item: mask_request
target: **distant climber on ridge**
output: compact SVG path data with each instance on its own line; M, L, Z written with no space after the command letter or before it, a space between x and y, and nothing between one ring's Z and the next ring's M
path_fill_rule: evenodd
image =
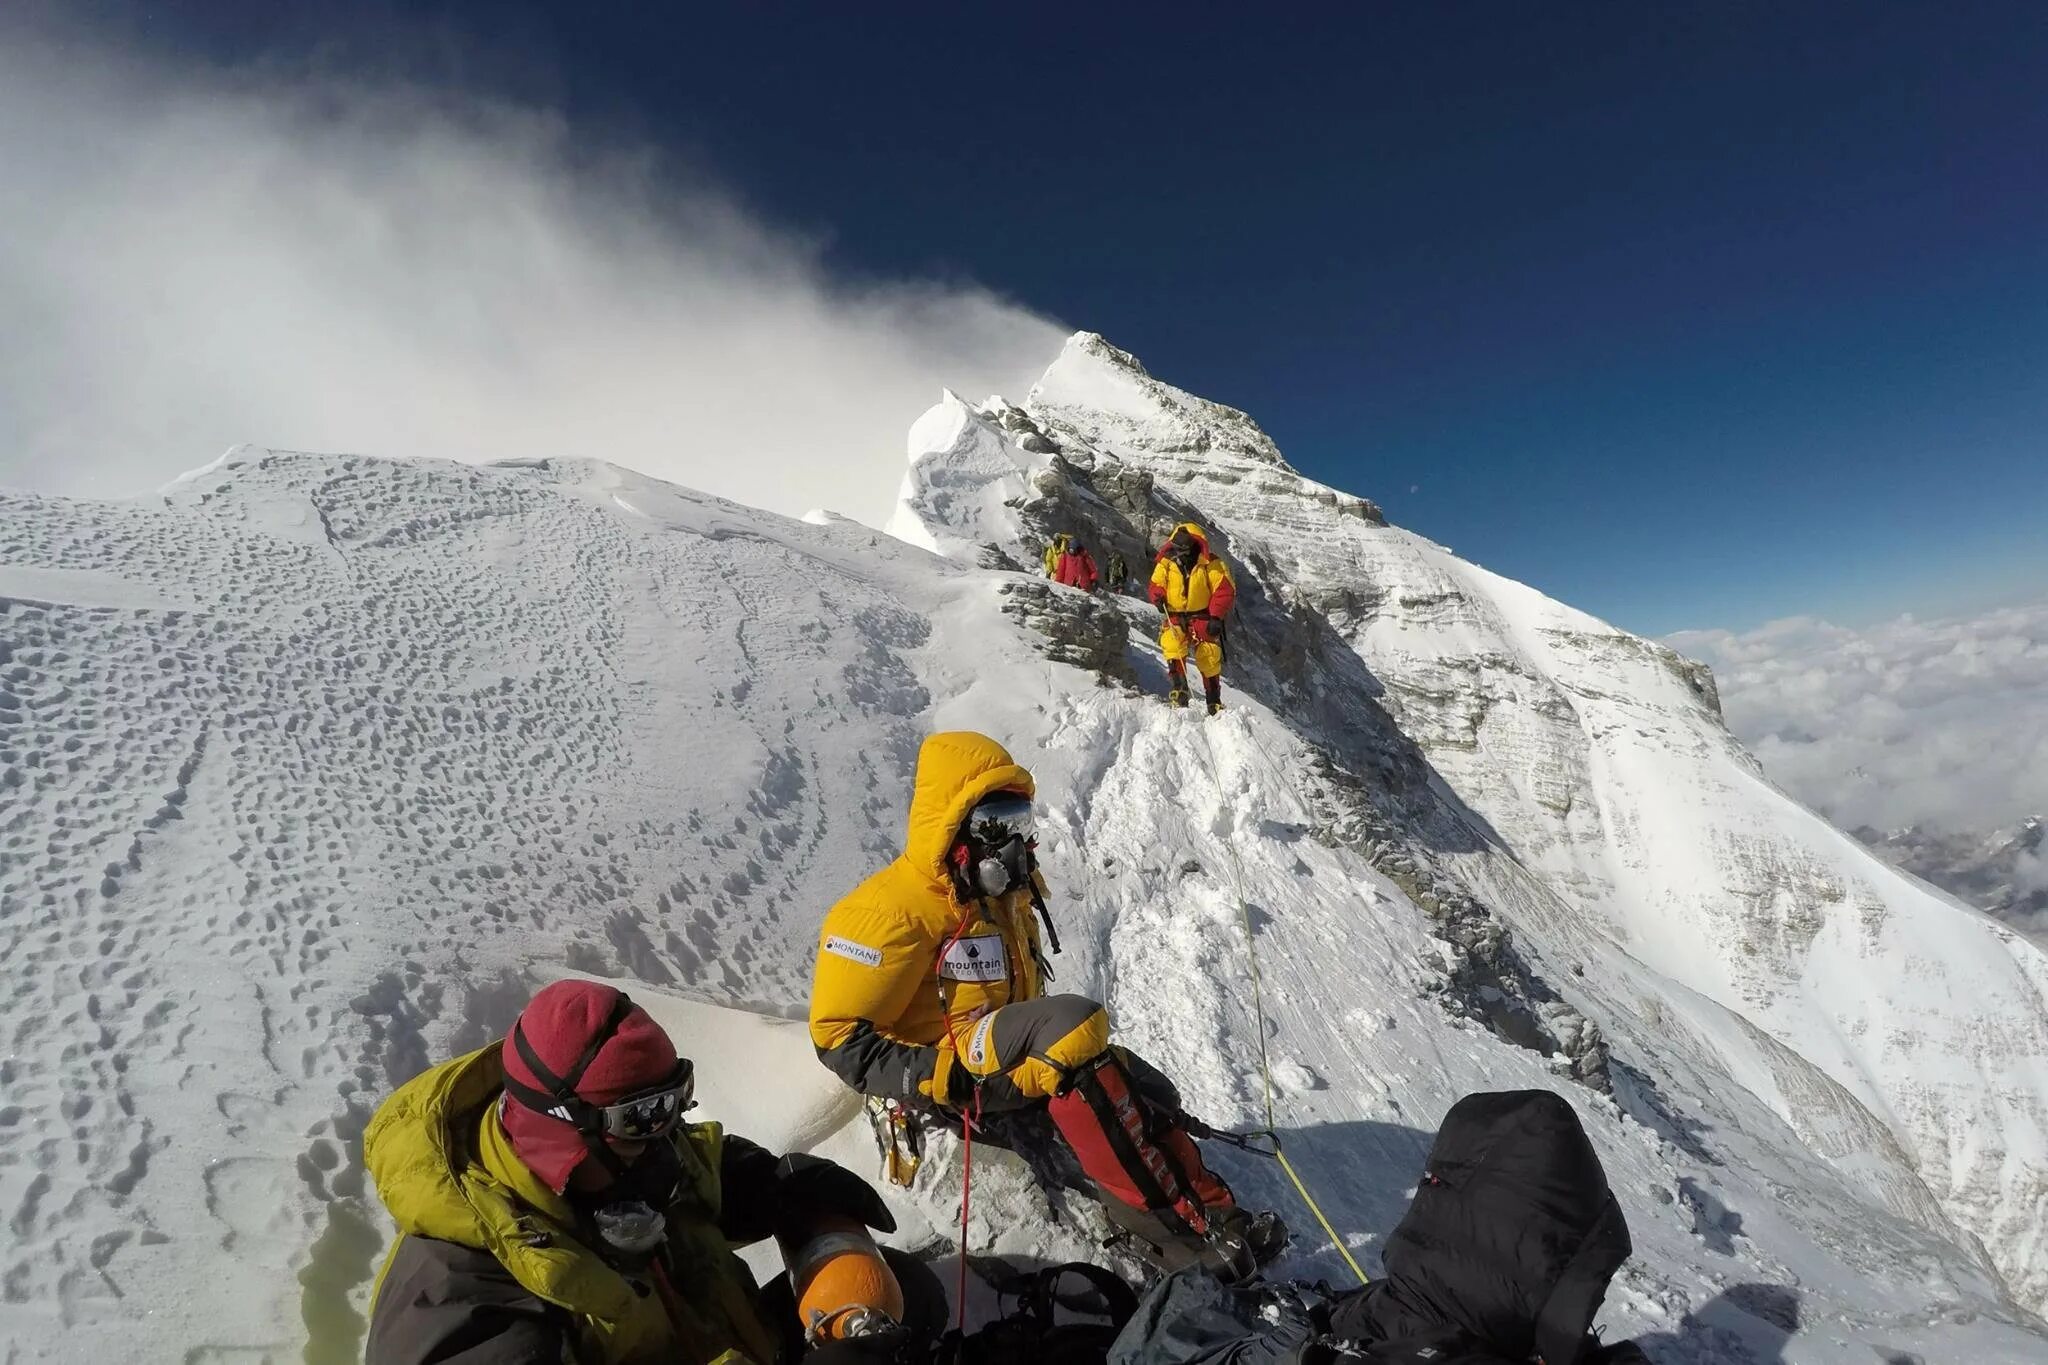
M1100 578L1095 560L1083 544L1076 539L1070 540L1066 550L1059 559L1055 575L1057 582L1092 593Z
M1110 1021L1099 1003L1078 995L1043 995L1050 973L1035 912L1045 918L1046 940L1059 952L1035 855L1034 778L995 740L970 731L929 736L920 752L903 853L833 906L821 927L810 1006L810 1034L822 1061L892 1124L974 1124L976 1141L1003 1142L1003 1130L1046 1114L1085 1172L1110 1219L1132 1239L1133 1249L1170 1268L1196 1263L1230 1277L1246 1274L1284 1247L1287 1233L1277 1217L1241 1209L1228 1185L1205 1165L1172 1083L1135 1055L1109 1043Z
M1106 580L1112 592L1120 595L1126 592L1129 580L1128 563L1121 551L1112 551L1108 560Z
M712 1123L687 1124L695 1073L657 1022L615 987L565 979L538 992L505 1039L432 1068L401 1087L379 1109L364 1135L364 1162L399 1231L375 1288L364 1359L368 1365L664 1362L687 1365L887 1362L907 1338L903 1293L920 1296L927 1330L944 1318L944 1292L922 1264L893 1251L868 1272L825 1264L807 1275L806 1306L819 1289L833 1312L812 1334L825 1342L807 1356L795 1293L778 1279L764 1295L732 1248L776 1235L785 1245L865 1243L860 1225L893 1231L894 1220L876 1192L860 1177L824 1159L798 1153L781 1159ZM891 1304L854 1304L846 1289L883 1283L898 1293ZM882 1316L854 1319L863 1307Z
M1045 575L1049 579L1057 579L1059 563L1066 550L1070 537L1068 533L1057 533L1047 544L1042 554L1042 559Z
M1168 699L1175 707L1188 704L1186 662L1191 652L1202 679L1208 711L1212 716L1222 709L1220 676L1224 663L1225 618L1234 604L1235 582L1227 565L1210 551L1206 532L1192 522L1179 524L1159 553L1150 580L1149 599L1165 615L1159 640L1167 662L1170 684Z

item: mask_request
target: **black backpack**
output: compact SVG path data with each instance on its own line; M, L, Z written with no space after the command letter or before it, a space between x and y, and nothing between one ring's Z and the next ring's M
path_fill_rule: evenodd
M1468 1095L1445 1116L1411 1207L1385 1244L1383 1279L1345 1295L1285 1284L1223 1285L1194 1271L1179 1272L1154 1285L1109 1354L1108 1365L1514 1365L1540 1357L1549 1365L1630 1365L1644 1358L1630 1343L1602 1347L1588 1331L1611 1277L1631 1252L1627 1227L1593 1148L1568 1101L1549 1091Z
M1611 1193L1600 1161L1569 1102L1551 1091L1471 1094L1454 1105L1440 1128L1415 1198L1383 1250L1384 1279L1336 1304L1330 1318L1334 1336L1370 1344L1433 1338L1452 1328L1477 1346L1514 1362L1540 1357L1549 1365L1589 1365L1601 1349L1588 1333L1607 1285L1633 1249L1622 1212Z

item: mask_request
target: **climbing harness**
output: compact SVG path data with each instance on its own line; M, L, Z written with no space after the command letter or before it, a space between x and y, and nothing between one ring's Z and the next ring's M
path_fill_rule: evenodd
M1271 1153L1338 1253L1362 1286L1370 1280L1344 1243L1287 1156L1278 1133L1274 1099L1275 1092L1267 1040L1267 1020L1263 1004L1263 985L1255 945L1255 933L1245 892L1243 868L1233 841L1222 841L1232 869L1232 889L1244 934L1246 959L1253 990L1253 1001L1266 1127L1244 1135L1247 1139L1261 1136L1272 1141ZM1206 726L1202 732L1208 773L1220 799L1223 795L1220 767Z

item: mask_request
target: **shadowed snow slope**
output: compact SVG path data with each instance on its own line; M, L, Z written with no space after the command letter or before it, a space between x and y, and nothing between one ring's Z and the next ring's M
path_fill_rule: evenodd
M1143 404L1163 391L1095 341L1071 347L1027 410L947 404L920 423L899 524L951 559L839 520L801 524L585 462L476 467L241 450L152 499L100 504L0 494L0 1207L0 1331L13 1359L352 1360L386 1226L363 1182L357 1141L376 1102L425 1063L499 1034L535 984L574 971L624 980L696 1056L710 1114L759 1139L875 1167L856 1105L811 1058L800 1026L816 927L828 903L897 848L917 742L933 728L987 729L1038 773L1062 987L1107 999L1122 1037L1179 1076L1193 1110L1222 1125L1263 1122L1243 923L1250 921L1267 982L1279 1124L1303 1171L1370 1270L1443 1112L1467 1090L1546 1085L1570 1096L1599 1144L1639 1244L1602 1317L1670 1361L2037 1360L2047 1343L2004 1286L2039 1287L2040 1163L2020 1122L2040 1104L2038 960L1877 866L1756 778L1676 660L1382 526L1370 505L1298 481L1248 419L1179 395L1167 449ZM1024 562L1047 506L1087 511L1135 542L1186 511L1215 518L1247 584L1229 713L1209 722L1047 658L1046 631L1131 639L1123 665L1156 692L1161 666L1138 602L1097 603L981 561ZM1095 1252L1101 1218L1070 1201L1057 1220L1014 1158L976 1156L974 1249L1061 1259ZM958 1218L958 1152L938 1139L896 1240L942 1254ZM1218 1160L1246 1196L1313 1226L1271 1167L1226 1151ZM1283 1271L1341 1279L1338 1257L1304 1231Z

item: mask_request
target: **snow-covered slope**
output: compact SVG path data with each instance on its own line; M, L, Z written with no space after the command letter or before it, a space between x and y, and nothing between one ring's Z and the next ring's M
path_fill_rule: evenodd
M712 1112L758 1138L873 1166L873 1145L798 1030L815 927L829 901L895 849L917 740L932 729L966 725L999 735L1040 775L1063 987L1106 998L1124 1038L1177 1074L1198 1113L1234 1125L1262 1114L1239 906L1249 915L1268 986L1280 1121L1300 1167L1366 1265L1407 1199L1436 1120L1468 1089L1550 1084L1574 1098L1605 1155L1639 1245L1603 1316L1665 1361L2033 1360L2048 1342L1976 1244L1954 1188L1930 1189L1880 1038L1794 1036L1856 989L1835 929L1801 951L1835 982L1756 972L1795 1014L1755 1004L1657 922L1693 912L1627 862L1614 813L1592 844L1583 809L1627 794L1625 763L1540 780L1540 729L1496 790L1441 732L1458 695L1520 687L1471 728L1479 746L1518 708L1544 719L1551 641L1535 595L1474 576L1458 580L1517 629L1403 637L1418 663L1404 676L1367 636L1396 600L1381 580L1295 569L1317 534L1333 562L1377 542L1450 557L1380 526L1371 505L1299 482L1245 419L1177 398L1175 450L1145 451L1144 386L1113 368L1089 403L1055 401L1068 352L1029 410L949 402L920 424L899 525L949 558L840 520L799 524L581 461L484 468L242 450L153 499L99 504L0 494L0 1217L0 1335L13 1359L350 1360L385 1225L363 1186L356 1141L377 1099L424 1063L500 1032L533 985L570 970L625 977L697 1058ZM1139 603L1098 603L1014 571L1049 511L1101 517L1098 541L1139 543L1186 510L1217 518L1247 581L1231 711L1213 722L1158 706L1160 667ZM1096 1215L1068 1206L1057 1224L1017 1163L976 1156L975 1249L1064 1258L1094 1249ZM1719 743L1699 702L1627 693L1669 662L1589 623L1584 689L1613 691L1626 728L1696 726L1705 765ZM2003 1112L2042 1093L2020 1070L1995 1072L1919 997L1920 1033L1941 1039L1980 1151L2017 1146ZM958 1210L958 1158L941 1143L902 1211L905 1244L944 1251ZM1311 1226L1273 1170L1227 1152L1220 1162L1245 1193ZM1286 1270L1340 1280L1338 1258L1304 1234ZM1564 828L1536 841L1525 793L1559 793ZM1925 948L1955 982L1971 926ZM1127 439L1122 459L1083 443L1081 422ZM1355 617L1309 595L1357 593ZM2006 1241L2004 1278L2033 1265Z

